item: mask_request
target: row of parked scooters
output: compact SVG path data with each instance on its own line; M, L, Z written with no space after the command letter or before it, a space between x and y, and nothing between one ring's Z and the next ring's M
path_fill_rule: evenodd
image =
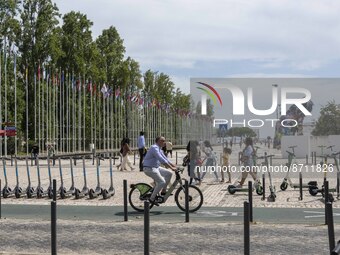
M102 196L104 200L111 197L115 195L115 190L113 186L113 179L112 158L110 158L110 187L107 189L102 188L100 182L100 169L99 158L97 158L96 172L97 178L97 186L93 189L88 187L87 182L87 176L85 164L85 157L82 158L83 170L84 185L82 189L75 188L73 165L73 161L71 156L70 159L70 164L71 186L68 190L65 186L63 178L63 171L60 156L58 159L59 166L60 182L60 186L57 191L57 195L62 199L69 198L73 196L76 199L87 197L90 199L93 199ZM28 162L28 158L26 158L26 165L28 182L28 186L25 188L20 187L17 159L15 156L15 163L16 185L13 189L10 187L7 179L6 160L2 158L4 176L5 180L5 185L2 190L2 194L3 198L15 197L18 198L24 197L29 198L48 198L52 199L53 195L52 177L51 173L50 160L47 160L47 164L49 180L49 185L46 190L42 186L41 182L40 173L39 158L36 159L37 171L37 175L38 183L36 187L32 187L30 169Z
M321 194L323 198L325 194L325 188L323 184L319 189L317 181L310 181L307 183L294 183L289 176L293 166L296 162L296 157L294 149L298 146L289 146L290 151L287 150L288 156L288 161L286 165L288 170L280 186L281 191L285 191L289 187L295 189L299 189L301 185L302 189L308 189L310 195L315 196ZM319 146L322 152L320 156L323 160L319 163L322 167L322 171L324 174L324 181L328 180L327 179L328 166L329 164L328 159L330 158L334 160L333 165L336 171L337 177L336 181L337 181L335 188L329 188L329 198L332 203L334 200L334 196L331 194L335 192L338 194L336 196L338 200L340 197L340 173L338 155L339 157L340 152L334 152L333 149L334 145L326 147L327 146ZM274 184L273 186L272 177L270 171L268 171L269 185L269 189L270 193L266 200L269 202L275 202L276 196L276 190ZM248 187L240 187L236 182L233 184L228 186L228 191L231 195L237 192L248 192ZM254 165L256 165L258 159L262 159L265 161L260 164L268 168L271 161L274 155L269 155L268 156L266 152L265 155L261 157L254 156ZM255 179L253 186L253 190L255 190L258 195L263 195L264 191L264 188L261 183L260 179ZM326 148L330 150L329 154L323 154L323 148ZM302 180L302 174L300 171L300 180Z

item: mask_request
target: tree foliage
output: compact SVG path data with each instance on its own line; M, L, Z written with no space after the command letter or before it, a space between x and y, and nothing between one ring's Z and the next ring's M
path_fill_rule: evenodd
M336 104L335 105L335 101L329 102L326 106L322 107L320 112L320 116L316 123L316 125L313 131L312 132L313 135L317 136L338 135L340 134L340 105Z

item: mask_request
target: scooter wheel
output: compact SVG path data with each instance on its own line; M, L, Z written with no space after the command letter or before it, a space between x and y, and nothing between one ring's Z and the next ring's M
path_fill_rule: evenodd
M76 199L79 199L80 190L79 189L75 189L75 190L74 194Z
M27 198L32 198L33 196L34 190L35 189L31 187L31 188L26 191Z
M89 192L89 198L92 199L94 198L94 194L93 196L94 193L94 190L92 189L90 189Z
M262 195L263 193L263 188L264 187L260 186L256 188L256 191L257 195Z
M16 198L20 198L21 196L21 192L19 190L15 190L15 196Z
M105 188L102 193L103 197L103 199L107 199L108 197L108 192Z
M280 188L283 192L284 191L286 190L288 186L287 182L282 182L280 186Z
M234 194L236 191L236 187L233 185L229 185L228 187L228 191L230 194Z
M271 194L270 194L267 199L268 202L275 202L275 200L276 196Z

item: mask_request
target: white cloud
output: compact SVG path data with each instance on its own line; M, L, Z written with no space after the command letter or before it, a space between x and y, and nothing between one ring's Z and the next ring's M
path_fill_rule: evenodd
M280 1L264 0L227 0L206 1L200 0L145 0L141 1L129 0L112 1L108 0L75 0L71 1L57 0L57 4L63 13L73 10L78 10L87 14L94 23L94 35L97 36L102 30L112 25L116 26L123 39L127 50L127 54L138 60L144 70L150 68L162 71L163 66L169 69L180 68L190 71L197 69L197 62L219 63L245 60L259 62L258 66L266 70L280 72L280 68L289 68L298 72L315 70L340 58L340 1L320 0L284 0Z

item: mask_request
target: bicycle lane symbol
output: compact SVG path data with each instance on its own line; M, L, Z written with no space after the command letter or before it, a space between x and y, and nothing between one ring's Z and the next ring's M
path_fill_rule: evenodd
M317 211L305 211L303 212L310 215L305 215L304 217L305 219L312 218L324 218L325 216L325 212ZM333 211L333 217L339 217L340 215L340 213L334 213Z
M237 212L231 212L223 211L214 210L210 211L199 211L193 214L190 214L196 217L230 217L238 217L242 216L241 213Z

